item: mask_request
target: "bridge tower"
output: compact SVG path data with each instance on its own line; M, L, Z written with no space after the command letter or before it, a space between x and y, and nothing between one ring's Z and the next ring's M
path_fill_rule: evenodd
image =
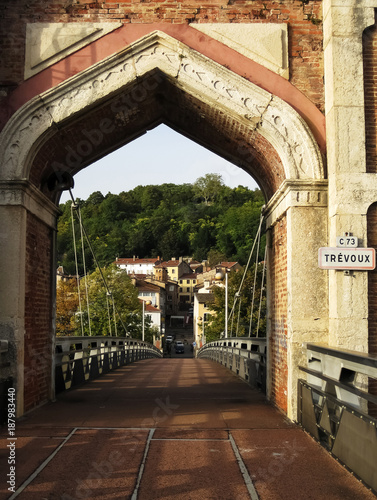
M317 268L318 248L335 245L336 237L351 231L363 246L377 245L376 219L377 181L375 76L377 72L375 0L237 1L216 0L211 2L97 2L73 0L60 4L38 0L28 3L17 0L3 5L0 30L4 51L0 85L0 223L0 338L9 342L8 358L11 363L2 376L12 376L17 388L18 416L53 397L55 235L59 196L55 183L89 166L92 162L163 122L244 169L257 180L265 196L268 233L268 397L292 418L296 417L298 365L303 361L305 343L311 341L367 352L377 349L374 302L377 284L374 273L328 271Z

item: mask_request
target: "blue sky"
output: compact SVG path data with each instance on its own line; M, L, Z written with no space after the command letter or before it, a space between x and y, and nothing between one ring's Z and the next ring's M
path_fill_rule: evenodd
M117 194L123 191L128 191L139 185L157 185L170 182L175 184L194 183L197 178L209 173L217 173L221 175L225 184L232 188L241 185L254 189L258 186L252 178L241 169L186 138L164 125L160 125L129 144L108 155L77 174L75 178L75 186L72 192L75 198L87 199L90 194L95 191L100 191L105 195L109 192ZM63 193L60 202L63 203L70 198L68 193Z

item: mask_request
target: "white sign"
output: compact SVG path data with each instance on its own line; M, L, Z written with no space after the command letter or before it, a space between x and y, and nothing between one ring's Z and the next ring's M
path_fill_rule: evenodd
M354 248L358 247L358 238L353 236L344 236L340 237L337 237L336 240L336 246L339 247L350 247Z
M319 249L318 256L318 264L320 269L355 270L371 270L375 269L375 248L339 248L331 247L327 248L323 247Z

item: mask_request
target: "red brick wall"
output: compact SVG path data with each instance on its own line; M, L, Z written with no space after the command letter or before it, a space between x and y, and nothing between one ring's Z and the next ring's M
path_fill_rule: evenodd
M367 155L366 159L367 167L367 172L373 173L377 173L377 97L376 93L377 71L377 24L365 30L363 36L364 73L365 108L366 140L366 147Z
M50 395L51 374L52 314L52 255L51 250L52 230L34 216L29 213L27 219L26 253L27 251L26 268L25 301L25 380L24 384L25 394L25 412L47 400Z
M287 357L287 239L286 235L287 229L286 218L282 218L271 230L271 243L269 263L270 267L270 292L272 297L271 312L271 331L269 335L270 349L270 358L269 362L271 371L271 399L280 408L284 411L287 411L287 378L288 374Z
M368 352L377 355L377 268L373 271L369 271L368 274ZM377 249L377 203L374 203L369 209L367 215L367 231L368 237L367 246ZM369 391L373 394L377 395L377 381L369 378ZM377 417L377 405L370 405L369 411L373 415Z
M301 0L274 1L218 0L178 2L172 0L113 2L92 2L81 0L77 3L67 0L30 0L26 2L22 0L0 0L0 46L3 52L0 58L0 94L10 91L23 80L25 29L26 22L89 22L120 21L124 23L153 23L157 22L178 24L201 23L235 23L258 22L288 23L290 71L290 81L323 111L324 107L322 35L322 0L309 0L305 3Z

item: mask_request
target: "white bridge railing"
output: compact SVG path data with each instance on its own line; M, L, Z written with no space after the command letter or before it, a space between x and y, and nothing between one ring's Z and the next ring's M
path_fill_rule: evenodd
M55 387L56 393L58 393L85 382L117 368L136 361L152 358L162 358L162 352L154 346L142 340L117 337L56 337L55 360Z
M302 427L376 492L377 488L377 379L377 356L333 347L323 344L309 344L307 346L307 366L299 367L305 377L299 379L298 390L298 420Z
M198 350L197 357L210 359L223 365L231 370L251 385L260 388L265 392L266 388L266 338L252 338L235 337L224 339L208 343Z

